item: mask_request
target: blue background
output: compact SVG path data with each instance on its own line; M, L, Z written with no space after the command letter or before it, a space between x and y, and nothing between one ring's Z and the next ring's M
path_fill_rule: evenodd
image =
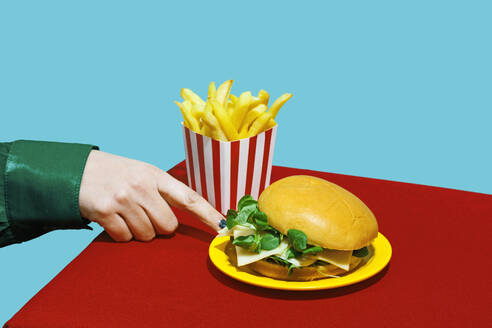
M279 137L273 164L454 188L492 194L491 155L492 84L491 7L484 1L412 1L405 4L395 1L283 2L251 1L242 3L203 1L166 4L162 1L82 1L75 3L64 1L1 1L0 8L0 140L32 139L94 143L106 151L146 161L167 169L184 158L179 111L172 101L179 99L179 89L186 86L205 96L208 83L234 79L233 92L267 90L275 98L290 91L295 95L279 113ZM101 230L95 226L96 230L54 232L27 243L0 249L0 324L4 322L78 254Z

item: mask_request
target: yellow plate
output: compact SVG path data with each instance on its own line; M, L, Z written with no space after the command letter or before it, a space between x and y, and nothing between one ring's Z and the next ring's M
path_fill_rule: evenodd
M287 290L316 290L336 288L357 283L367 279L379 273L388 263L392 254L392 249L388 240L379 232L377 237L372 243L370 249L371 256L365 263L361 265L354 271L337 278L329 278L310 281L288 281L280 280L258 275L246 268L239 268L231 264L228 256L225 252L225 248L229 240L228 236L215 238L210 245L209 250L209 256L214 265L221 271L227 275L237 280L254 285L267 288Z

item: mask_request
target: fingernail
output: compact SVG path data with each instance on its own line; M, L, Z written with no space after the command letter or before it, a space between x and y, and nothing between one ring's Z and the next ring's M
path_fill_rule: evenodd
M225 219L221 219L219 223L219 227L222 229L226 226L226 221Z

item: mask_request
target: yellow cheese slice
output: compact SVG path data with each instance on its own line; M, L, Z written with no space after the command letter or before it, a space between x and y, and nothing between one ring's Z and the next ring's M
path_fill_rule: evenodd
M318 260L324 261L334 265L346 271L350 270L349 269L352 255L352 251L344 251L328 249L325 249L317 255L303 256L299 258L295 258L287 259L284 254L289 247L287 238L284 238L278 247L272 250L267 251L263 250L259 253L251 252L241 247L237 246L236 247L237 260L238 266L246 265L263 259L273 255L277 255L292 263L297 266L307 266ZM255 230L248 227L236 225L233 229L229 230L225 228L219 231L219 235L233 235L235 239L240 236L246 236L255 234Z
M235 226L231 229L230 230L226 227L225 227L217 232L217 237L229 236L233 236L234 235L234 231L238 230L242 230L253 231L252 234L254 234L254 226L246 222L245 225L238 225ZM246 226L245 227L246 224L250 226L251 227Z
M236 238L240 236L244 236L253 235L255 234L255 231L256 230L241 226L235 226L233 229L233 234L234 238Z
M263 250L259 253L251 252L241 247L236 246L237 261L239 267L245 265L261 260L272 255L278 255L283 253L288 247L288 242L285 237L278 247L272 250L267 251ZM234 229L234 238L241 236L247 236L255 233L255 230L246 228L244 229Z
M350 263L352 255L352 251L344 251L328 249L324 249L323 252L319 253L318 256L318 260L324 261L334 265L346 271L348 271L350 266Z
M223 228L217 232L217 237L230 236L232 234L232 230L230 230L226 227Z
M308 266L316 262L318 258L317 259L317 254L304 255L299 257L293 258L288 259L286 256L285 251L283 254L279 255L279 257L293 264L298 267L307 266Z

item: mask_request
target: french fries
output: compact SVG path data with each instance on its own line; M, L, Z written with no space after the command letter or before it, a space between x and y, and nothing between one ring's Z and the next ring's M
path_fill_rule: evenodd
M257 97L255 97L255 98L251 104L252 109L253 108L260 104L264 104L268 106L269 98L269 93L264 90L260 90Z
M218 121L228 140L235 140L239 139L239 135L237 129L233 124L231 119L229 115L222 104L217 100L212 100L213 112L217 118Z
M262 114L267 110L267 106L264 104L260 104L248 112L242 124L240 132L240 137L242 138L246 138L249 136L248 132L249 128L253 122L254 121Z
M200 132L200 126L197 119L193 114L191 109L192 107L190 102L186 100L183 103L175 102L177 104L181 111L185 122L185 125L192 130L196 132Z
M278 113L278 112L283 105L292 97L292 94L286 93L279 97L270 108L270 113L272 114L272 118L274 119Z
M268 123L273 117L272 113L268 112L266 112L262 114L254 121L249 129L249 134L252 135L256 135L264 131Z
M193 105L197 105L204 106L205 104L205 102L196 94L191 90L186 88L183 88L181 91L181 95L183 99L190 101Z
M195 132L220 141L232 141L254 136L273 127L277 124L275 119L280 109L293 95L289 93L282 94L268 110L270 95L264 90L260 90L255 98L250 91L243 92L238 98L230 92L233 80L228 80L216 88L215 83L211 82L208 88L207 98L206 102L191 90L186 88L181 89L181 97L184 99L182 103L175 101L182 113L185 126Z
M208 89L208 98L206 99L214 99L216 96L217 90L216 92L216 87L214 82L211 82Z
M216 99L220 105L224 106L225 107L229 98L230 90L232 86L233 80L229 80L221 84L217 90Z
M251 101L252 99L251 92L248 91L241 94L234 110L231 114L231 118L233 123L238 132L240 130L243 120L246 114L250 107Z
M202 134L221 141L226 141L228 140L217 119L215 115L213 115L212 106L208 101L202 118L204 123L204 127L202 130Z

